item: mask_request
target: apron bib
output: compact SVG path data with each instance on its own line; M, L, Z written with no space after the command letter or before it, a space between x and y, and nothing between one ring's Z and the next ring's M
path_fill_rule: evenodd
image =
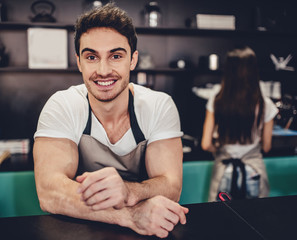
M87 124L79 143L78 147L79 151L79 160L78 175L84 172L90 172L95 171L101 169L105 167L112 167L116 168L118 172L124 180L129 181L136 181L140 182L148 178L145 166L145 154L147 142L138 124L135 113L134 108L133 94L129 90L129 102L128 109L129 107L130 124L133 135L138 146L131 152L123 156L120 156L111 151L109 148L91 136L91 125L92 113L91 108L89 103L89 115Z

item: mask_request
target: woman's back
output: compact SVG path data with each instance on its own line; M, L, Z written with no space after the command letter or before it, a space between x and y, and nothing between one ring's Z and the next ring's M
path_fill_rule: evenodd
M221 90L216 97L214 103L215 123L218 127L218 141L220 145L225 144L233 144L237 143L244 144L248 144L254 142L253 130L259 128L263 118L263 99L260 88L259 81L259 76L256 55L250 48L246 47L241 49L235 49L229 52L228 52L225 64Z

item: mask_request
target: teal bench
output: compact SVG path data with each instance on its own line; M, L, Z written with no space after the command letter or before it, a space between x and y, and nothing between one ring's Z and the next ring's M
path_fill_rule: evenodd
M211 178L211 173L213 165L213 161L192 161L188 162L183 162L183 187L180 200L180 204L187 204L207 202ZM287 156L285 157L274 157L264 158L264 162L266 166L268 177L270 184L270 192L269 196L272 197L290 195L297 195L297 156Z
M39 203L35 186L34 171L25 171L23 172L0 172L0 217L26 216L33 215L47 214L40 209ZM180 204L187 204L207 202L213 164L213 161L191 161L183 163L183 187L180 200ZM270 197L289 195L297 195L297 156L292 156L288 157L278 157L264 158L264 163L265 163L270 184Z
M207 202L212 171L213 161L190 161L183 163L183 186L181 195L179 203L182 204L187 204Z
M269 181L270 185L270 192L269 196L272 197L290 195L297 195L297 156L288 157L276 157L264 158L264 162L266 166Z
M31 215L35 215L46 214L40 208L35 186L34 171L21 171L19 172L1 172L0 175L0 217L26 216Z

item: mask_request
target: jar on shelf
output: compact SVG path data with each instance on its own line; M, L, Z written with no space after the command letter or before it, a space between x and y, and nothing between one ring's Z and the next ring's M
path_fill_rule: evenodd
M155 1L151 1L145 6L144 15L144 20L145 26L150 27L160 27L161 25L162 16L160 8L158 4L159 3Z

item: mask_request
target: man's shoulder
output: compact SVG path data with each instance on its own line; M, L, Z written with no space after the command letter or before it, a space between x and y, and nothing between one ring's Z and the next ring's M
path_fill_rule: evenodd
M87 90L84 84L79 85L71 86L68 89L60 90L56 92L50 97L49 101L53 102L57 102L61 104L65 104L67 102L75 104L83 103L86 99L87 94Z
M151 89L150 88L135 84L133 84L134 92L135 93L134 95L137 100L142 101L147 101L151 103L157 101L163 101L166 99L170 99L171 97L167 93Z
M67 89L57 91L53 96L59 95L62 96L66 96L81 97L79 96L85 97L87 94L87 90L84 84L79 84L81 85L75 85L71 86Z
M135 111L137 116L144 116L149 119L150 118L155 118L163 113L168 111L168 109L176 109L175 104L173 100L170 95L164 92L153 90L142 86L136 85L134 87L134 101Z
M82 85L78 85L72 86L67 89L58 91L51 96L46 105L51 109L55 108L60 109L64 109L64 111L71 111L78 112L86 108L87 100L86 98L87 94L87 90L84 84L80 84Z

